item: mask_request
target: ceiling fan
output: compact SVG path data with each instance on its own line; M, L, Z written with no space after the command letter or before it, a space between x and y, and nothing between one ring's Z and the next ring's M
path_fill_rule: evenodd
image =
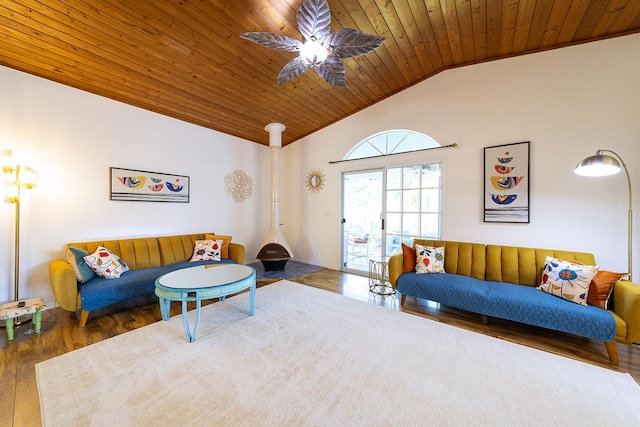
M341 59L365 54L379 47L384 42L385 37L364 33L356 29L346 28L330 33L331 14L326 0L304 0L296 15L299 30L305 38L304 42L282 35L278 35L266 32L249 32L241 34L241 38L251 41L273 50L280 50L300 53L299 55L287 63L279 74L277 81L282 84L301 74L310 67L314 68L325 81L334 86L346 87L345 74L345 66Z

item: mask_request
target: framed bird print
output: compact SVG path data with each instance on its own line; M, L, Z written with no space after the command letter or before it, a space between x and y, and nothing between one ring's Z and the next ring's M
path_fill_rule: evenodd
M110 167L110 200L125 201L139 201L172 202L189 203L189 177L180 175L127 169Z
M529 194L530 181L529 169L530 141L489 147L484 148L484 222L526 223L530 223Z

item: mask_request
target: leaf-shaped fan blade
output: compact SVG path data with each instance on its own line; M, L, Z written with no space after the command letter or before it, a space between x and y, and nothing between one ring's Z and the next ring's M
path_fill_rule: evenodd
M330 55L343 58L361 55L365 54L379 47L384 42L385 37L364 33L355 29L347 28L336 31L330 34L324 43L325 47L329 45L333 48Z
M298 56L293 59L287 63L278 76L278 83L282 84L297 76L301 74L308 68L307 63L300 57Z
M331 14L326 0L304 0L296 15L299 30L307 40L317 40L322 43L328 37L330 32Z
M328 57L323 63L315 67L317 72L325 81L334 86L346 87L345 68L344 64L340 58L336 57Z
M248 32L239 35L242 38L251 41L273 50L278 50L294 52L298 52L302 44L301 42L290 37L281 35L278 35L266 32Z

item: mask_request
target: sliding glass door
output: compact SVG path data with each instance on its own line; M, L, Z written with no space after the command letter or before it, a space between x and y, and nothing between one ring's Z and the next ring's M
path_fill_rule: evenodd
M439 239L441 235L441 163L437 163L343 173L343 205L342 236L343 270L367 274L371 258L386 258L401 251L401 242L410 246L415 238L424 238Z
M358 272L368 272L369 259L373 257L380 257L382 250L383 177L384 173L383 169L343 173L343 228L343 269Z

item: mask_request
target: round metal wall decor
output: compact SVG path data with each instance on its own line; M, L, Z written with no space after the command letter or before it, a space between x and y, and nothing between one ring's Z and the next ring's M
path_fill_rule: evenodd
M323 173L319 170L311 170L307 176L306 180L306 184L310 192L319 192L323 189L325 179Z
M226 195L232 198L236 203L241 203L252 196L252 187L253 183L251 178L243 170L238 169L233 172L229 173L225 177L225 191Z

